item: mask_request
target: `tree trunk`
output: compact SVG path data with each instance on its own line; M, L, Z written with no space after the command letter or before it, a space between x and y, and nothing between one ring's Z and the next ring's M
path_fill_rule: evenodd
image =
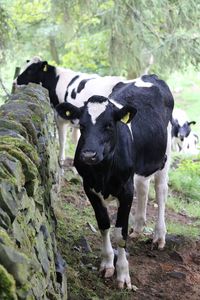
M49 38L49 42L51 55L53 59L56 63L57 64L59 65L60 63L59 57L56 46L55 38L51 36Z

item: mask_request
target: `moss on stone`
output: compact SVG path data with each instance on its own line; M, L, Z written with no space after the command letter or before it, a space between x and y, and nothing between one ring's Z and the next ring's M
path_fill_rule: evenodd
M38 166L39 166L40 162L40 159L36 150L32 145L25 140L20 139L20 138L8 136L0 136L0 144L10 145L15 148L16 147L22 150L32 161L32 162Z
M3 241L4 244L6 245L13 246L14 248L14 243L10 238L10 237L4 229L0 228L0 240Z
M18 299L16 293L16 286L15 281L12 275L8 273L6 269L0 264L0 299L3 300L16 300Z
M18 122L17 122L13 120L9 120L1 118L0 121L0 127L8 129L15 130L15 131L20 133L22 136L28 140L28 135L26 130L23 126L23 125Z
M25 176L25 185L28 195L31 196L35 194L40 182L40 176L38 170L36 166L27 155L18 148L16 146L14 150L12 146L13 145L6 145L2 144L4 145L0 145L0 151L6 151L12 156L16 158L21 162L23 171Z
M3 180L13 184L14 185L18 187L18 189L21 189L22 185L23 187L25 183L25 177L23 173L21 162L17 159L12 156L6 151L0 151L0 179L4 179Z

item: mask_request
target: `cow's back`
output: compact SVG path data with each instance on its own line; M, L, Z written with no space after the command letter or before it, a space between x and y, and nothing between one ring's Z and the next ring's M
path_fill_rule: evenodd
M137 113L134 118L131 124L133 139L135 173L140 175L147 176L153 173L164 166L166 159L165 155L167 143L167 128L169 121L171 121L174 102L173 97L168 87L164 81L160 80L154 75L146 75L141 78L145 83L149 82L153 86L145 87L138 87L133 83L120 83L114 88L110 98L123 105L127 104L132 105L137 109Z

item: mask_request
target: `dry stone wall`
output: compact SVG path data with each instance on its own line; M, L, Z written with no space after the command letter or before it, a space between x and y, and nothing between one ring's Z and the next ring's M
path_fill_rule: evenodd
M48 91L39 85L29 84L16 92L8 102L0 107L0 296L0 300L31 299L67 299L66 282L66 265L57 248L55 232L56 220L54 213L54 208L56 204L58 175L57 154L57 144L54 135L55 127L52 109L49 104Z

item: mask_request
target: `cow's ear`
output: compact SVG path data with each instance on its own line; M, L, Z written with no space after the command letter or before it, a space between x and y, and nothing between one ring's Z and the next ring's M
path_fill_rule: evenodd
M55 108L59 116L66 120L68 120L79 119L81 114L81 108L79 108L69 103L61 103L56 106L56 108Z
M116 121L120 121L126 124L130 123L134 117L137 112L137 109L131 106L124 106L124 107L116 111L115 112L115 119Z
M187 123L189 124L187 125L195 125L196 123L196 121L192 121Z
M49 71L48 70L48 62L47 61L43 61L42 64L42 70L45 72Z

